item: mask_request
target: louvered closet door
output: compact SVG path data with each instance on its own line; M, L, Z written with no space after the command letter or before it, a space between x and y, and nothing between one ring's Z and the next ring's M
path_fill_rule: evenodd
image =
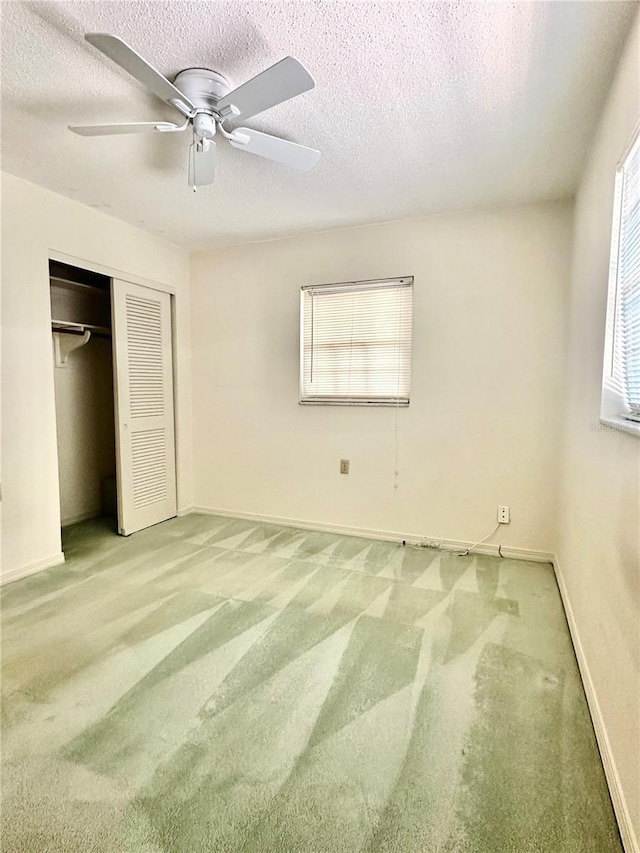
M174 516L177 512L170 298L169 294L120 280L112 279L112 303L116 425L116 444L118 479L118 520L120 533L127 535Z

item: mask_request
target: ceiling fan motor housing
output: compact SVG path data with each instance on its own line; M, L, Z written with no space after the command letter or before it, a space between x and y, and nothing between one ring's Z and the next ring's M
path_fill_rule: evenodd
M231 91L231 87L228 81L220 74L212 70L200 68L191 68L182 71L175 77L174 84L197 108L207 111L215 110L218 101Z

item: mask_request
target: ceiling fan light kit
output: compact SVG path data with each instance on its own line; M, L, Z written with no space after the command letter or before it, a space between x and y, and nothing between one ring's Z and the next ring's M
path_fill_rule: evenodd
M185 120L181 125L165 121L68 127L80 136L98 136L137 133L160 133L181 132L192 126L193 140L189 150L189 185L194 189L214 182L216 155L215 135L218 131L234 148L305 171L314 167L320 156L320 151L245 127L227 129L223 122L249 118L313 88L315 84L309 72L294 58L288 56L232 91L225 77L218 72L202 68L188 68L178 73L172 83L117 36L101 33L89 33L84 36L87 41L141 82L155 95L181 112Z

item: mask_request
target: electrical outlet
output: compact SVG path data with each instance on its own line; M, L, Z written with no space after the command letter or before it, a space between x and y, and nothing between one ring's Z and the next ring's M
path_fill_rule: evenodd
M350 464L348 459L341 459L340 462L340 474L349 474L349 464Z
M510 523L510 506L498 506L497 517L498 523L502 524L506 524Z

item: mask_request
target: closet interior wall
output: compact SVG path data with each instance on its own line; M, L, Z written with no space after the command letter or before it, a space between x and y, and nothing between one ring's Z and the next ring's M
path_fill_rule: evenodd
M110 288L110 278L51 261L50 268L54 378L56 413L61 514L61 526L100 515L115 516L115 450ZM58 335L61 342L81 343L83 330L74 328L73 324L88 325L92 331L87 343L71 351L62 365L56 355L55 339ZM68 329L60 332L61 324L67 323Z

